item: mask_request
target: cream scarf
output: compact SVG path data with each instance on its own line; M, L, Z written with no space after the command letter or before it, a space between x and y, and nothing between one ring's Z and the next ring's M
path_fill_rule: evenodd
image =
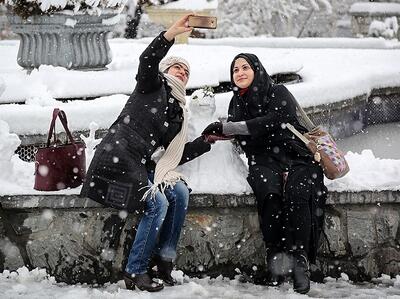
M175 170L181 160L187 139L188 124L187 121L187 114L185 106L186 102L185 96L186 94L185 88L181 81L172 75L164 74L168 84L172 89L171 93L178 102L183 111L183 123L180 131L173 139L156 165L155 171L154 184L145 193L142 198L144 201L150 193L153 199L158 189L164 194L165 188L173 186L184 176Z

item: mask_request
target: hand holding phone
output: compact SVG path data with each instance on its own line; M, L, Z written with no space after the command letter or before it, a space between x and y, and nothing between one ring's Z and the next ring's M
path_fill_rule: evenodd
M216 29L217 27L217 18L215 17L208 16L204 16L190 15L188 19L188 26L191 27L199 28L212 29Z

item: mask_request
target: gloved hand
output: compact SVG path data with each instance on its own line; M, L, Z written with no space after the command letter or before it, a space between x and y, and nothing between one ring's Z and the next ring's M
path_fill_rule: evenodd
M212 144L213 144L217 141L222 140L230 140L234 138L233 136L220 135L216 135L212 134L210 135L203 135L204 137L205 142Z
M223 135L223 126L221 122L215 122L210 124L203 130L202 135Z

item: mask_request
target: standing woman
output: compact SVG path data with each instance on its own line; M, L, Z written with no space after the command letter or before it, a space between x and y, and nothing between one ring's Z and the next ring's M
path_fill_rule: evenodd
M180 19L165 32L160 33L150 44L140 56L136 87L116 121L112 125L97 149L88 171L86 180L80 194L106 205L142 215L128 259L124 274L124 280L128 289L138 288L152 292L159 291L165 286L161 283L153 282L151 276L148 272L149 262L153 254L158 270L158 276L168 285L176 284L171 275L177 244L185 217L189 198L188 188L180 173L175 171L176 167L210 150L210 145L201 137L187 144L187 119L185 107L185 87L189 78L190 70L188 62L180 57L168 57L163 59L172 45L176 36L193 29L187 25L188 15ZM166 150L156 164L151 158L153 153L162 146Z
M296 112L296 101L286 87L273 82L256 55L243 52L234 58L230 69L234 95L230 102L227 123L216 122L211 124L203 131L203 135L213 134L220 135L233 135L247 156L249 168L248 181L255 194L262 233L266 248L268 277L268 283L275 285L283 281L283 274L292 273L294 291L301 293L308 293L310 286L310 276L309 261L315 262L318 241L323 219L323 210L326 198L326 188L323 182L323 170L313 157L316 148L312 141L309 149L284 126L289 123L302 133L308 132L299 122ZM282 252L289 255L293 263L289 271L285 271L278 262Z

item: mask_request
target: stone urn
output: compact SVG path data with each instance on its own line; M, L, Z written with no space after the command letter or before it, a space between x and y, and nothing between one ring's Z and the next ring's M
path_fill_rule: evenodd
M31 70L42 65L62 66L68 69L81 70L100 70L105 69L105 66L111 62L111 53L107 38L108 34L112 31L119 19L119 15L113 12L101 14L100 16L84 14L74 15L70 15L59 13L48 15L37 15L31 16L26 19L16 15L8 14L7 16L13 31L20 36L20 43L17 61L19 65L26 69Z

